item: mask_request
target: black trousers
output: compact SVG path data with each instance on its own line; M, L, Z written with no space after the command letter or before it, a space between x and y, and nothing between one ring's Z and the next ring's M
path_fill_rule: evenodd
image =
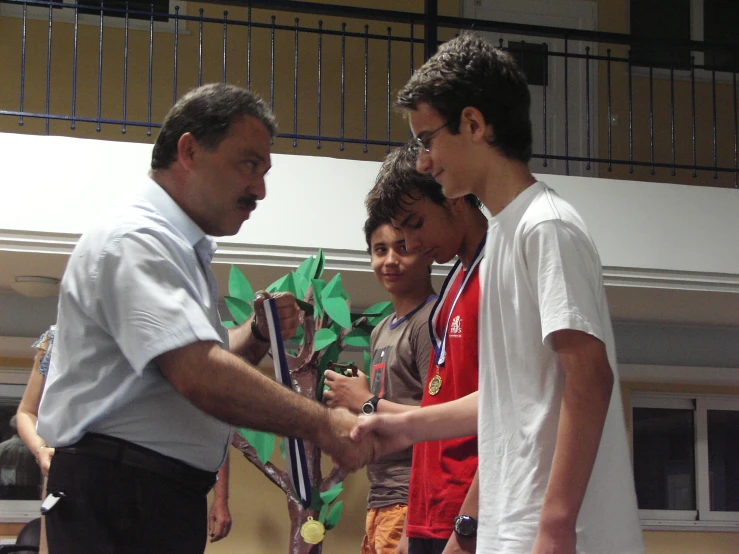
M64 495L46 515L46 527L50 554L203 554L206 545L207 531L207 490L197 492L161 475L113 460L67 452L58 448L51 465L47 489L49 494L60 493Z
M409 538L409 554L441 554L446 546L448 540L440 539Z

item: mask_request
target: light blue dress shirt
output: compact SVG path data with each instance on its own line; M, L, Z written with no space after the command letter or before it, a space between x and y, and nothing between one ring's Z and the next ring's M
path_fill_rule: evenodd
M72 254L61 283L57 333L43 397L39 408L38 433L53 447L75 444L87 432L96 432L127 440L208 471L217 471L224 459L233 429L193 405L172 386L153 361L158 355L198 341L217 341L227 350L229 338L218 313L216 282L210 266L216 245L155 181L147 180L136 200L123 208L117 218L106 220L82 236ZM201 371L214 371L204 366Z

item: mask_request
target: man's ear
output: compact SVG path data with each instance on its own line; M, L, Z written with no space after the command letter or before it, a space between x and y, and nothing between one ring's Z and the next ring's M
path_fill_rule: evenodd
M486 137L488 133L492 133L492 126L486 124L485 119L480 110L471 106L463 108L460 119L460 128L464 127L467 131L472 139L476 141L486 141Z
M177 161L186 169L191 169L199 146L198 142L190 132L185 132L179 139L177 143L177 155L178 153Z

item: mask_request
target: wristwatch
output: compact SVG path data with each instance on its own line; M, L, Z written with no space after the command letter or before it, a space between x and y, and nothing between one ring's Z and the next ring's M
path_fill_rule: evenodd
M375 395L364 403L361 408L362 414L369 415L373 413L377 410L377 405L379 401L379 397Z
M472 538L476 537L477 529L477 520L471 516L463 515L458 515L454 521L454 530L459 536L467 538Z

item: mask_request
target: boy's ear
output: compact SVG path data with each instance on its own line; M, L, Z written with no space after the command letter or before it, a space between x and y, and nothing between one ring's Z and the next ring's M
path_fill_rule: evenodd
M488 132L489 125L486 124L485 119L479 109L471 106L467 106L462 111L460 119L460 129L465 128L473 140L484 140Z

